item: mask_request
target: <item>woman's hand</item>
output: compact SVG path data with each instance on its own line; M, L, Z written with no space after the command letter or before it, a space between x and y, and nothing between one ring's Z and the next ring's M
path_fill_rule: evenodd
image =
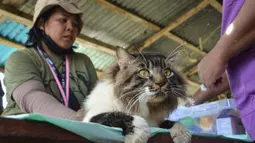
M225 71L227 67L227 62L220 58L219 54L215 54L217 53L213 50L211 52L202 59L198 65L198 73L201 81L206 87L210 89L214 87L215 86L217 82L221 82L220 80Z

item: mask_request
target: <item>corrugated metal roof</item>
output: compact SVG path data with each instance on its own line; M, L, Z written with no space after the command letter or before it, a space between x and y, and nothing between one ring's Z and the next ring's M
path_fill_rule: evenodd
M174 20L178 17L185 13L192 8L202 1L203 0L127 0L108 0L111 2L138 15L156 24L164 27Z
M78 46L78 48L74 50L77 52L85 54L88 56L89 56L97 70L102 71L107 67L114 63L115 59L115 57L106 53L104 53L95 49L91 48L84 47L82 46Z
M197 55L194 55L194 53L186 47L184 43L182 44L180 44L176 42L165 37L162 37L150 46L146 51L152 51L150 52L156 51L160 51L160 53L166 56L170 55L168 54L172 54L176 52L180 53L178 54L176 59L174 63L174 65L175 69L181 72L188 67L194 64L199 60L195 59L197 58Z
M13 41L17 43L24 44L27 40L28 37L27 36L28 30L29 32L29 27L26 26L11 20L7 19L5 19L3 23L0 24L0 36L9 40Z
M196 14L195 15L173 30L173 32L182 37L188 41L198 46L199 46L199 38L202 38L203 44L204 47L207 52L211 50L219 38L220 37L221 17L221 13L217 11L217 10L210 6L208 6L204 9L203 9Z
M76 0L77 4L84 13L83 14L84 28L83 26L82 34L86 35L92 38L94 38L114 46L128 47L131 45L139 43L143 41L157 32L145 25L136 22L100 4L95 0ZM203 0L156 0L148 0L144 1L138 0L108 0L112 3L118 5L124 9L144 18L152 22L164 27L166 26L178 17L185 13ZM34 6L37 0L28 0L27 2L18 8L20 10L33 16L34 10Z
M151 28L140 23L135 22L125 16L98 3L97 0L76 0L83 13L84 28L83 26L82 34L86 35L114 46L118 46L127 47L133 44L139 44L157 32L151 29ZM162 27L163 28L179 17L199 4L202 0L127 0L107 0L107 1L116 5L141 17ZM221 14L209 5L205 8L174 29L170 31L186 40L197 47L199 46L199 38L202 38L203 47L205 51L209 51L216 43L220 36L220 30ZM98 70L104 69L109 64L113 61L114 57L110 55L91 49L79 47L78 51L88 54L92 59L93 62ZM180 44L163 36L163 37L154 43L146 50L157 51L163 53L161 54L169 53L175 49ZM179 65L180 69L185 69L196 62L195 59L200 59L202 56L190 50L185 46L179 49L188 51L188 56L181 59ZM37 0L27 0L23 5L16 7L21 11L33 15L34 11L34 6ZM105 58L109 61L105 63ZM8 37L13 37L14 34Z
M16 22L9 19L5 19L3 23L0 24L0 37L3 38L7 39L14 42L24 45L28 38L28 36L27 34L29 30L29 27L26 26ZM104 70L104 68L105 68L114 62L114 56L108 54L97 50L95 49L88 48L75 44L79 47L75 50L78 52L88 55L91 59L96 69L100 71ZM6 45L0 44L0 66L4 66L6 60L10 54L16 50L16 49L10 47Z

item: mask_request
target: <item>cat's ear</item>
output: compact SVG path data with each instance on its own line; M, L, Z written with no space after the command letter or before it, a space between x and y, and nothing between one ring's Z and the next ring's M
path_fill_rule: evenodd
M133 56L124 49L120 47L119 46L116 52L118 66L122 69L127 66L130 62L131 61L135 60L135 57Z

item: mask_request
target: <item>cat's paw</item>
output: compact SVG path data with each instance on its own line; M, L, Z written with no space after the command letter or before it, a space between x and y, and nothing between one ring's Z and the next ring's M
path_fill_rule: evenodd
M145 119L144 119L141 117L137 116L133 116L134 118L133 122L132 123L133 127L133 131L127 135L126 134L124 139L125 143L147 143L148 140L150 136L150 129L148 124Z
M190 132L181 124L179 123L175 123L173 127L170 130L170 134L174 142L175 143L190 143L191 141L191 137L192 137Z

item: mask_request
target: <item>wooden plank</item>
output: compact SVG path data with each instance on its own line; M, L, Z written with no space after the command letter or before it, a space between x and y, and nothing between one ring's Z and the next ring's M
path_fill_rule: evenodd
M14 48L21 50L25 49L25 47L23 45L16 43L13 42L5 39L4 38L0 38L0 44L3 44L8 46Z
M30 27L32 26L32 16L25 13L14 8L0 3L0 13L6 17L17 22ZM114 55L115 55L115 47L113 46L98 40L89 37L85 35L80 34L76 39L76 43L83 45L90 48L94 48L109 54Z
M97 0L98 3L112 10L117 12L122 15L125 16L130 19L138 23L144 24L145 25L151 28L156 31L160 31L161 29L161 27L142 18L123 9L105 0ZM170 39L171 39L180 44L185 43L189 43L184 46L190 49L203 55L204 55L204 52L196 50L199 49L199 48L179 37L171 33L167 33L169 32L163 34Z
M0 24L4 22L6 18L4 15L0 14Z
M98 40L93 38L91 38L85 35L81 34L76 38L75 44L76 43L77 43L81 45L85 46L89 48L93 48L109 54L111 55L115 55L116 53L116 47L113 46Z
M211 7L212 6L218 11L221 13L222 13L222 5L216 0L211 0L210 5L211 3Z
M170 33L168 32L173 29L191 17L199 11L207 6L210 2L210 0L205 0L203 1L195 7L190 10L186 13L180 17L163 29L157 33L155 34L144 42L143 46L140 47L140 50L142 50L148 47L161 37L166 33Z
M97 75L99 79L101 79L103 72L97 71Z
M6 17L17 22L30 27L32 26L32 16L29 15L23 12L17 10L13 7L8 6L1 3L0 4L0 13Z
M207 53L201 50L197 47L186 41L180 38L173 35L173 34L170 33L166 36L169 38L181 44L185 43L184 47L185 46L189 48L189 49L193 51L202 55L203 56L205 56Z
M186 72L184 74L188 76L190 76L196 73L197 73L197 69L198 71L197 66L196 64L195 66Z
M199 46L200 50L204 51L203 50L203 44L202 39L203 38L199 37Z

